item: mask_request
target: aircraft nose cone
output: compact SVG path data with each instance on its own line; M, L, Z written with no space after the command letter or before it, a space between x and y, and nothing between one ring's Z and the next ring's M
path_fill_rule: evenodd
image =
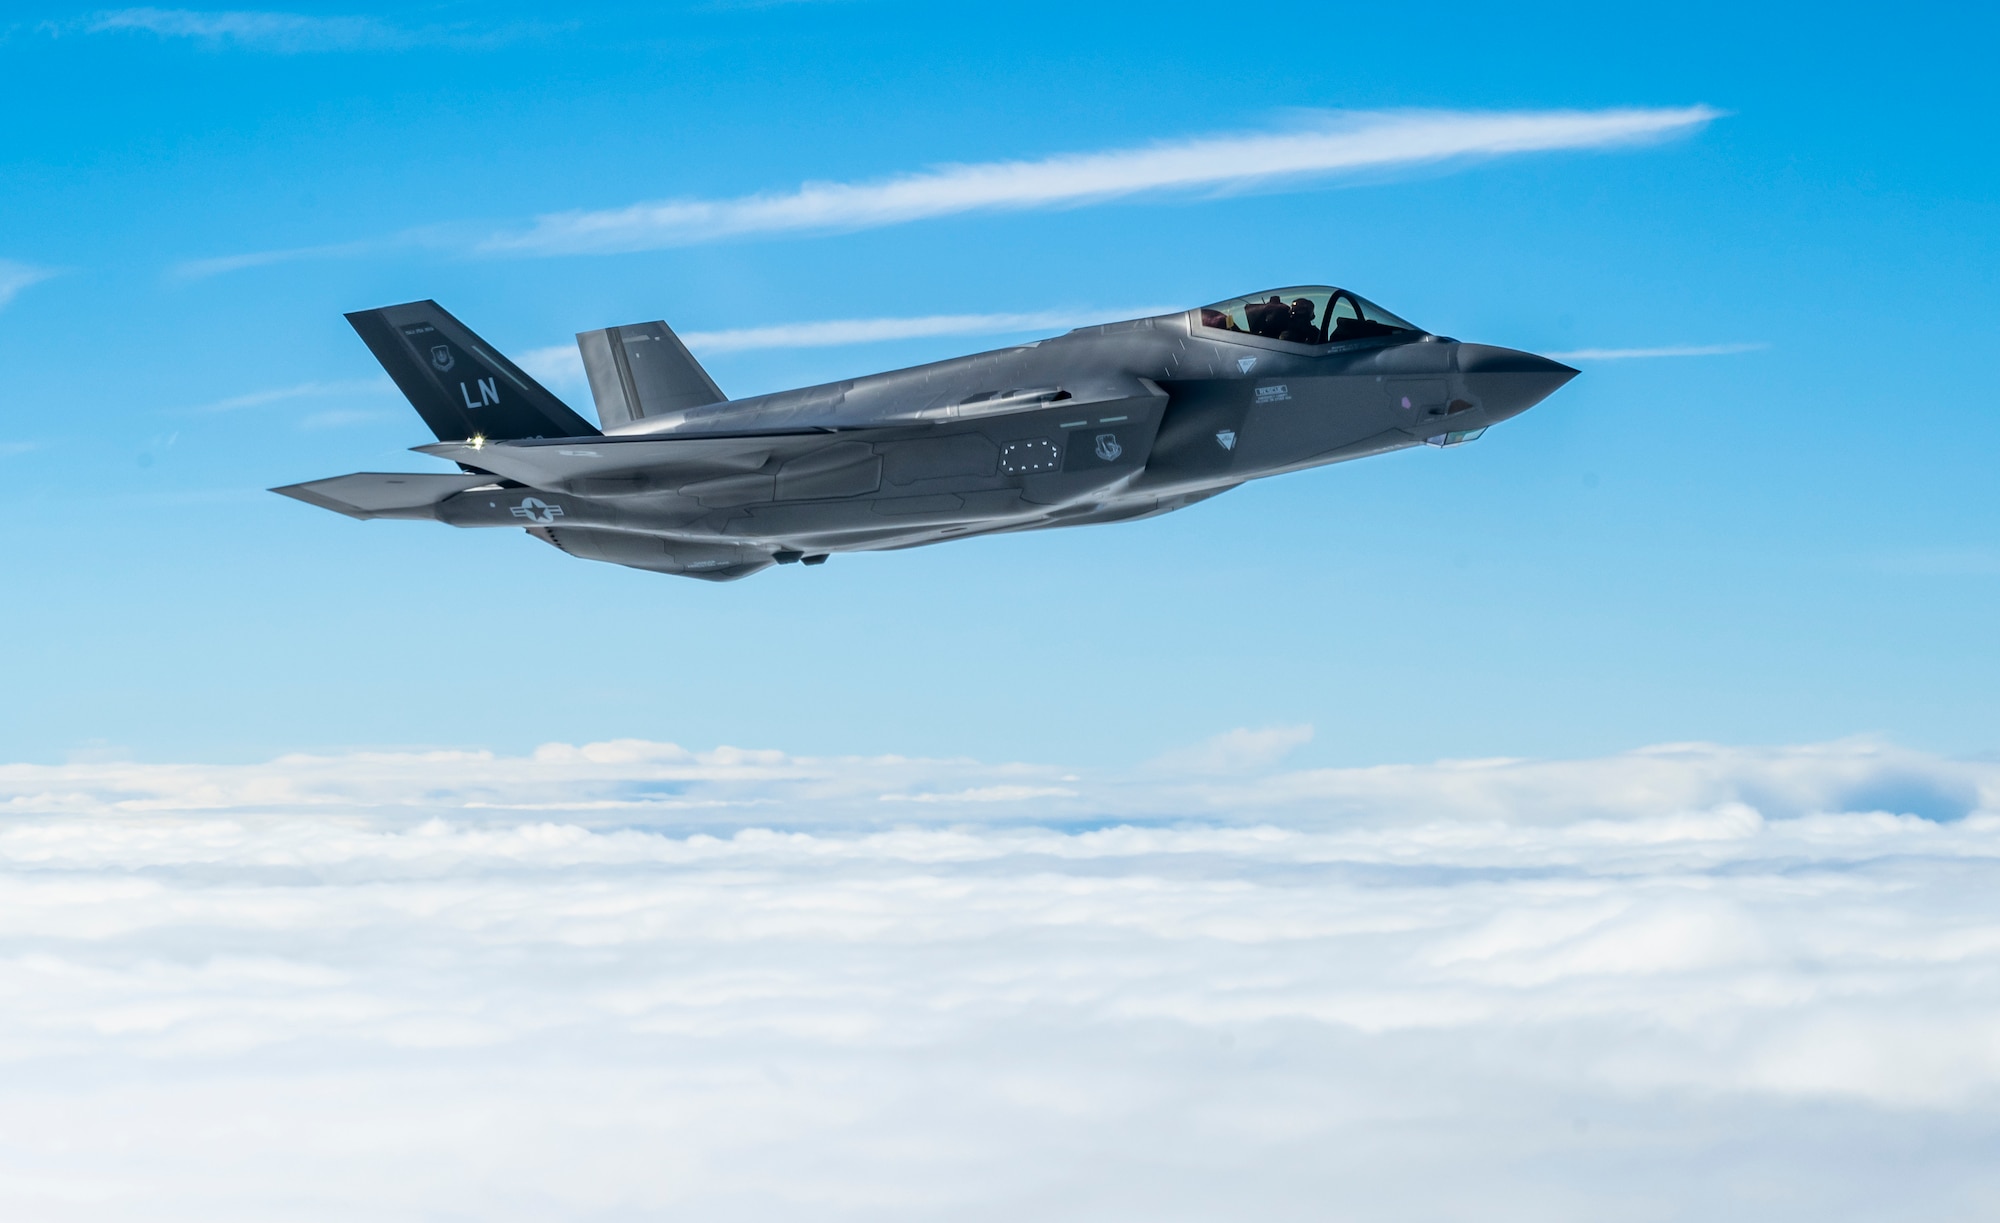
M1457 347L1457 365L1469 394L1494 422L1517 415L1540 402L1580 373L1576 369L1528 352L1480 344L1460 343Z

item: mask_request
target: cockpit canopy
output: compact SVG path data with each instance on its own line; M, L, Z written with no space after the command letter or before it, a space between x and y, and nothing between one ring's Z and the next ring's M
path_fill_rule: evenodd
M1297 286L1267 291L1201 308L1197 312L1202 327L1300 344L1315 345L1397 335L1416 337L1422 330L1382 308L1346 290L1328 286Z

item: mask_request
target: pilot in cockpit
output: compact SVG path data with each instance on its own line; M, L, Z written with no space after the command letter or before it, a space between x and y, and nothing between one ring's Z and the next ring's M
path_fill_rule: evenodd
M1305 344L1318 344L1324 342L1324 335L1314 323L1316 305L1310 298L1300 297L1291 302L1282 330L1277 338L1286 341Z

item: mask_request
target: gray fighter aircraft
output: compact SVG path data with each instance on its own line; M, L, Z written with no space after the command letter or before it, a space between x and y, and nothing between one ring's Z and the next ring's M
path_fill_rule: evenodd
M1345 289L1303 285L1177 313L1078 329L1054 338L878 375L730 401L663 321L586 332L577 336L601 428L594 426L429 300L346 316L440 441L415 449L459 464L461 474L356 473L272 490L356 518L430 519L462 527L518 527L573 556L714 581L739 578L777 563L819 564L836 552L896 549L991 533L1136 520L1185 507L1253 479L1420 445L1455 446L1538 403L1578 372L1537 355L1432 335Z

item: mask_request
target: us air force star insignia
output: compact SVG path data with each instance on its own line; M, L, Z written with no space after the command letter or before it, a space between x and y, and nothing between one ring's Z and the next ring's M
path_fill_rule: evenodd
M1095 454L1104 462L1113 462L1123 454L1123 447L1114 433L1106 433L1095 436Z
M449 348L443 344L431 347L431 360L435 368L442 372L448 372L455 366L455 360Z
M1214 436L1219 445L1227 451L1232 451L1237 439L1237 433L1232 430L1225 429L1217 432Z
M533 497L527 497L517 506L511 507L510 511L513 516L540 524L552 523L565 513L560 506L551 505Z
M1256 365L1258 358L1254 357L1249 357L1239 358L1237 362L1240 372L1246 374L1250 372Z

